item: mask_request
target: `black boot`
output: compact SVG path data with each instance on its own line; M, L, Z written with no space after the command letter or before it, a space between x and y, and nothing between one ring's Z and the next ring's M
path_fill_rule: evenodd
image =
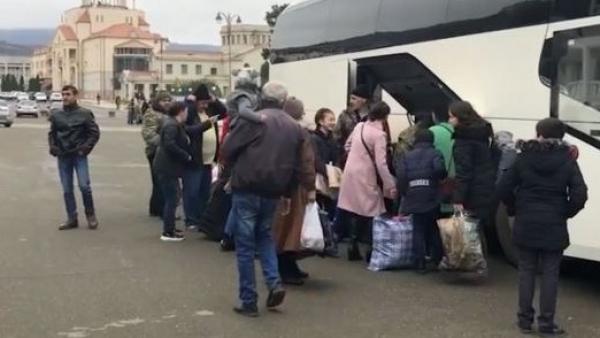
M357 241L353 241L353 242L349 248L348 249L348 257L347 257L349 261L361 261L363 258L360 252L359 246Z

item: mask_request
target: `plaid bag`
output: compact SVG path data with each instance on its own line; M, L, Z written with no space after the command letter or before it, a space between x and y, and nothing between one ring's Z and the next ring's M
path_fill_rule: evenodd
M404 218L392 218L376 217L373 222L373 244L372 253L368 269L372 271L380 271L389 269L410 267L413 263L413 226L410 217Z

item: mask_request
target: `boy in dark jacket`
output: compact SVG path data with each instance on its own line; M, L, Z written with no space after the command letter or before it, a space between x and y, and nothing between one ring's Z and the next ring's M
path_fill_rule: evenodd
M555 324L554 320L558 287L560 263L564 251L569 245L569 236L566 222L584 208L587 199L587 188L577 163L571 154L571 147L562 140L567 128L559 119L549 118L539 122L536 127L538 139L522 142L518 146L521 151L514 165L504 176L499 186L499 194L506 204L509 214L515 214L513 234L515 243L519 249L519 298L518 327L525 333L532 332L535 312L532 306L535 289L535 280L539 262L542 272L542 278L540 294L540 312L538 318L538 326L540 333L547 335L561 335L566 333Z
M439 186L441 180L448 176L443 156L434 146L434 134L430 131L425 129L416 131L414 148L398 160L397 170L398 182L398 191L403 194L401 210L403 214L412 215L413 225L413 246L415 261L415 267L421 274L426 271L426 244L428 241L431 245L430 249L433 262L437 264L442 260L442 246L440 236L436 224L436 220L440 210L441 195Z

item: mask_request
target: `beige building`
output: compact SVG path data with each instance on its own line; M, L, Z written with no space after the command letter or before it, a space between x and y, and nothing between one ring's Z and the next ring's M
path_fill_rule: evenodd
M222 46L170 44L167 38L151 31L143 11L135 8L135 1L119 0L108 1L82 0L81 5L64 12L53 39L47 48L36 50L32 62L32 76L39 75L43 78L51 79L52 88L56 90L66 84L74 84L80 88L82 97L94 98L99 94L105 99L112 99L118 95L127 98L139 91L148 97L157 89L175 87L188 81L207 80L215 83L226 94L230 89L230 54L232 70L241 69L245 63L258 70L263 62L262 49L270 45L270 31L267 25L231 25L231 45L228 39L230 30L226 27L221 30L222 40L226 43Z

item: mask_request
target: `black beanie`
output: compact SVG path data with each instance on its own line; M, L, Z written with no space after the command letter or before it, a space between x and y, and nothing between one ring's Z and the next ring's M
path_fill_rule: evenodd
M211 99L210 93L207 86L204 84L200 84L196 89L194 92L194 96L195 96L197 101L207 101Z
M361 98L366 99L368 100L372 98L372 94L367 85L359 85L353 90L351 94L355 96L357 96Z

